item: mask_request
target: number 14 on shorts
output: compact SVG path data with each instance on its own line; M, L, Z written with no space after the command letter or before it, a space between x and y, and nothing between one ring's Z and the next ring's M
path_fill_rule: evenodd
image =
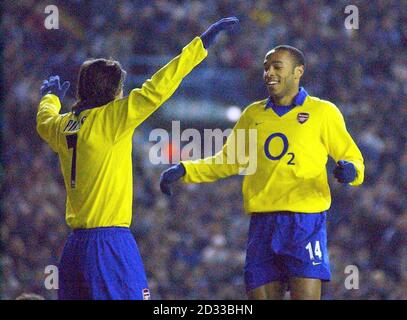
M316 258L317 256L318 260L322 260L322 254L320 245L320 241L315 241L314 247L310 241L305 248L306 249L307 249L309 254L310 260L315 260L315 256Z

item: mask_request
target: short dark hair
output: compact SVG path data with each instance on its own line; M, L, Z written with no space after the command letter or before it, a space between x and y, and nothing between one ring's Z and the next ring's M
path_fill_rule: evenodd
M90 59L85 61L80 68L77 84L77 101L72 108L74 112L79 110L84 107L94 107L106 104L113 100L119 94L122 89L126 74L126 71L123 70L119 62L111 59L101 59Z
M295 66L303 65L305 68L305 59L304 55L302 51L292 46L288 45L280 45L275 47L271 50L276 50L274 51L280 50L284 50L290 53L290 54L294 60L295 64Z

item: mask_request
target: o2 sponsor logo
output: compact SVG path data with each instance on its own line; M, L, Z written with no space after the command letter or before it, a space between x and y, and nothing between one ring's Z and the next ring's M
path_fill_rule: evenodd
M264 144L264 151L267 158L274 161L282 159L285 155L289 156L288 160L287 165L295 165L294 158L295 160L295 154L291 152L287 153L289 146L289 142L287 137L282 133L276 132L278 133L272 133L266 140ZM270 152L270 142L276 139L281 140L283 144L283 148L279 154L273 154L273 156Z

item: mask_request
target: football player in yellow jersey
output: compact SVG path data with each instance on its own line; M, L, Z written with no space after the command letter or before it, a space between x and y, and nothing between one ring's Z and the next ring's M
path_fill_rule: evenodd
M282 299L288 287L292 299L321 299L321 281L330 281L330 270L327 246L326 225L327 212L331 203L326 166L329 155L338 163L333 174L339 182L355 186L361 184L364 178L364 165L362 155L346 128L342 114L334 104L309 95L299 82L306 68L303 53L294 47L283 45L274 48L267 53L264 60L264 79L269 94L268 98L251 104L245 109L221 151L212 157L193 161L184 161L164 171L160 178L160 189L170 196L170 184L182 178L185 183L205 183L238 174L245 174L242 187L245 211L251 216L244 275L247 293L249 299ZM249 139L239 140L238 130L248 131L252 129L257 133L257 143L253 147L248 143ZM255 158L257 170L246 174L245 170ZM244 144L243 153L239 151L239 144ZM244 162L237 159L239 154L243 156ZM256 157L247 156L252 151Z
M149 299L150 295L143 265L135 240L129 228L132 217L132 138L134 130L168 99L178 87L185 76L207 56L207 50L220 32L238 23L238 18L232 17L223 19L212 25L200 36L191 41L180 54L161 69L139 89L133 89L127 97L123 97L123 86L125 72L117 61L102 59L93 59L84 62L79 73L77 92L78 101L73 107L71 112L60 114L61 102L69 87L69 81L61 84L58 76L45 80L41 89L42 96L37 115L37 130L40 135L58 155L67 193L66 208L66 222L73 230L66 244L60 262L58 299Z

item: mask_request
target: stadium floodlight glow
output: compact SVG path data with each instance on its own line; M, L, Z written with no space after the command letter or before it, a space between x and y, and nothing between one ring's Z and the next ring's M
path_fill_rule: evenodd
M226 111L226 116L228 120L232 122L236 122L240 117L241 113L241 109L239 107L235 106L230 106Z

